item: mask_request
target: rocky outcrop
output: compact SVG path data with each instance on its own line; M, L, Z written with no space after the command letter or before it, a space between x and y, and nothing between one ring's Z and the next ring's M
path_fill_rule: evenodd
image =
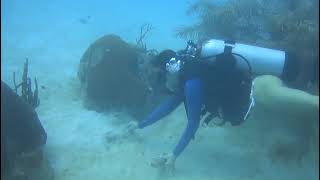
M1 82L1 176L11 178L23 178L36 179L34 178L38 171L45 166L50 167L49 163L44 161L45 158L42 155L42 148L46 142L47 136L45 131L34 108L21 97L16 94L11 88L2 81ZM49 175L45 173L40 179L46 180L47 179L51 179L54 171L48 170ZM29 173L31 168L35 173ZM28 164L25 166L21 166L21 164Z
M127 43L118 36L110 34L100 38L91 45L89 47L81 58L78 72L78 76L81 82L85 103L88 108L99 111L112 110L118 110L125 111L137 118L142 118L151 108L150 104L154 104L152 98L152 88L146 74L149 63L145 63L151 60L154 56L142 51L134 46Z
M319 164L318 157L319 147L318 149L319 141L319 96L312 95L303 91L286 87L280 79L274 76L267 75L258 77L255 80L254 96L256 101L256 115L259 114L255 119L257 124L255 128L260 129L259 136L273 137L267 139L272 139L270 149L268 149L271 159L276 160L283 160L287 161L291 160L295 160L299 162L310 153L312 153L312 159L314 159L316 164ZM266 140L263 144L267 144Z

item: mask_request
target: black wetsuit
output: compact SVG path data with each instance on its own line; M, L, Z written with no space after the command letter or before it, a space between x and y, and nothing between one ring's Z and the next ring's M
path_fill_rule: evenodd
M222 110L223 118L226 122L229 122L233 125L240 125L244 120L244 118L248 110L250 103L250 95L252 83L252 78L250 73L236 68L236 60L234 56L226 53L226 54L217 55L215 63L203 67L205 70L205 75L203 76L205 80L205 110L213 115L213 117L218 115L218 111L219 107Z

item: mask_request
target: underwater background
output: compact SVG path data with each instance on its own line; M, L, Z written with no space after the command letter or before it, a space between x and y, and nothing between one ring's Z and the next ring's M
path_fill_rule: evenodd
M87 1L83 0L57 1L41 0L1 0L1 80L13 88L12 73L16 73L17 77L21 77L25 58L29 60L29 77L38 77L40 105L36 110L48 136L44 152L53 170L55 180L114 179L147 179L205 180L214 179L224 180L247 179L283 179L310 180L319 178L319 129L318 80L313 80L312 90L308 89L309 85L293 83L292 87L306 91L293 91L289 88L284 92L276 92L275 98L287 95L290 101L283 102L263 97L266 87L257 86L257 104L248 121L239 127L228 126L207 128L200 127L196 136L176 162L176 174L172 177L163 177L158 170L150 167L149 162L155 156L171 150L177 142L187 122L183 105L163 120L131 136L126 136L125 129L128 122L139 119L120 109L96 111L85 106L82 94L81 84L78 77L80 59L91 44L104 35L115 34L125 41L134 44L139 36L141 25L148 23L154 27L145 40L146 48L160 51L168 48L176 50L183 49L188 38L199 39L208 37L217 38L235 38L245 43L287 50L301 50L306 55L301 58L319 59L318 37L319 27L318 1L308 1L311 5L301 10L297 0L291 1L257 1L258 2L268 2L270 7L281 7L296 16L276 18L281 25L272 24L271 27L280 28L283 34L276 33L245 33L248 29L257 28L256 24L246 24L239 27L238 24L222 23L240 16L232 13L231 9L224 8L218 15L224 17L223 21L208 22L204 17L217 15L217 7L207 10L211 6L210 2L218 2L218 10L226 1L170 1L124 0L120 1L110 0L103 1L97 0ZM296 21L298 9L304 15L307 22L302 20L299 26L294 23L282 26L284 22ZM268 77L260 77L261 82L272 81L267 86L278 85ZM260 19L256 19L249 22L264 22L265 15ZM244 4L256 1L244 0L238 2ZM228 29L210 28L216 25ZM245 6L254 8L254 3ZM268 111L264 107L275 108ZM231 36L235 30L237 35ZM290 33L290 37L282 35ZM245 5L238 5L240 9ZM302 46L289 46L293 44ZM308 8L312 7L312 12Z

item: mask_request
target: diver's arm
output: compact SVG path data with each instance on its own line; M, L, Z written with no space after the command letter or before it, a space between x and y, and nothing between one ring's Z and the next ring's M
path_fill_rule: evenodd
M152 124L156 122L167 115L171 112L182 102L183 98L183 96L179 95L172 95L164 102L159 106L150 114L143 120L138 123L138 127L141 129Z
M178 157L188 144L190 141L194 136L199 126L200 120L201 109L203 102L203 82L199 79L191 79L186 82L184 91L186 100L185 101L187 109L188 124L183 134L173 152L174 157Z

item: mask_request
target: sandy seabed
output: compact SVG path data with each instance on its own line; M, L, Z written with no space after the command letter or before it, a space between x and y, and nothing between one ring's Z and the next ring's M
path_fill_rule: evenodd
M40 118L48 134L48 140L44 150L54 170L55 180L82 180L93 179L97 180L114 179L148 180L159 179L193 180L195 179L204 180L269 179L315 179L319 176L319 172L311 162L312 155L308 154L299 165L294 161L272 161L267 151L272 146L272 142L282 133L280 137L292 138L285 130L281 131L272 129L261 131L261 128L254 129L261 116L256 110L243 126L237 127L230 126L206 128L200 127L195 138L177 161L175 175L170 177L164 175L149 165L151 159L164 152L169 152L173 149L181 134L186 124L185 108L181 105L177 110L161 121L143 130L139 130L136 134L129 136L125 133L125 126L133 118L122 112L109 112L101 113L87 110L83 105L80 90L80 85L76 76L76 70L62 75L49 76L39 70L38 78L44 88L39 89L41 104L37 110ZM5 67L12 70L20 66L13 67L4 63ZM5 76L5 81L11 84L10 76ZM33 71L37 74L35 67Z

